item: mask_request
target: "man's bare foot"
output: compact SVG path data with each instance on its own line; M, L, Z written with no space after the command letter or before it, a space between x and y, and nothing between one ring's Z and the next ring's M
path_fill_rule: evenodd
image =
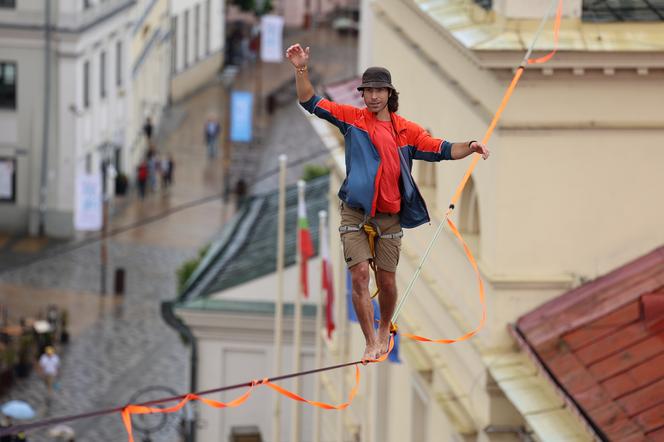
M377 358L387 353L389 348L390 338L390 332L388 327L384 331L381 327L378 332L378 353Z
M362 359L363 362L377 359L380 355L380 348L377 343L368 343L365 348L365 351L363 356Z

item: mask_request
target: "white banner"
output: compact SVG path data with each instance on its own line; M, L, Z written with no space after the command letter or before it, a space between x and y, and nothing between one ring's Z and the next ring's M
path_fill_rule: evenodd
M264 15L261 19L261 42L260 49L262 62L282 62L284 57L283 40L283 33L284 21L283 17L275 15Z
M103 213L102 198L102 179L101 174L94 174L92 175L81 175L77 177L76 187L75 226L76 230L91 231L101 230L103 221L102 218Z

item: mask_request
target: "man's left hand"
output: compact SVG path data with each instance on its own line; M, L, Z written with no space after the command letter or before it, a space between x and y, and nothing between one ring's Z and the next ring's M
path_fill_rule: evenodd
M470 144L470 149L473 153L477 153L481 154L483 159L485 160L489 157L490 153L489 148L484 145L483 144L476 141L475 141Z

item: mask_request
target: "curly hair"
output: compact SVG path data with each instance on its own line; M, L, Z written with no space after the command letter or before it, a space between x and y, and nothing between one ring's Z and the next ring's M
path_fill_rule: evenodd
M398 100L399 94L396 90L392 90L390 95L388 99L388 110L393 113L398 111L399 104Z

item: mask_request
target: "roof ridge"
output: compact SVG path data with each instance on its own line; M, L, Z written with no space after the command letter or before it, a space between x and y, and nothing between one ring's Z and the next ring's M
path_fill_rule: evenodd
M255 222L261 212L267 201L267 197L254 197L245 207L243 211L237 213L233 219L234 223L229 234L223 236L219 242L215 243L216 247L210 249L197 268L192 276L192 281L187 284L182 294L179 296L178 301L182 302L196 297L208 284L219 269L224 267L229 261L234 256L239 252L249 236L255 225Z

